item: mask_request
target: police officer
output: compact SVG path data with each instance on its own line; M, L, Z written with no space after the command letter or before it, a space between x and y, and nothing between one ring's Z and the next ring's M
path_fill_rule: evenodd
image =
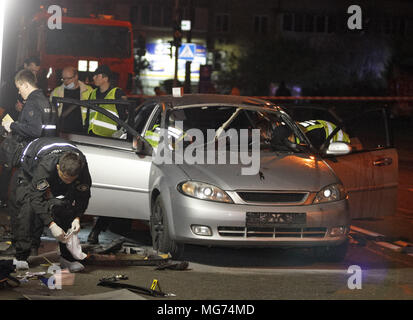
M112 73L109 67L105 65L101 65L95 70L93 78L94 83L97 88L92 91L88 100L98 100L102 99L117 100L122 99L127 100L125 93L119 88L112 85L111 81ZM89 122L88 133L93 135L110 137L118 130L116 122L100 113L93 110L89 110L90 113L89 118ZM118 117L122 120L126 120L127 114L125 110L122 106L118 106L114 104L101 104L100 107L104 108Z
M10 171L14 165L12 159L14 159L29 142L36 138L43 136L56 136L56 129L57 115L56 108L51 105L41 90L37 88L35 75L29 70L23 69L16 74L15 78L15 82L20 94L26 102L18 120L14 122L3 122L3 126L7 132L12 133L2 142L0 153L0 161L6 171ZM2 176L1 183L2 193L7 193L10 176ZM12 244L14 242L15 217L10 210L11 220L12 238ZM4 254L13 253L13 247L10 247L9 252L3 252Z
M11 140L5 142L9 144L9 147L12 142L15 146L6 149L2 148L3 157L0 161L6 168L0 177L0 206L5 207L5 201L7 197L7 191L9 183L11 168L7 158L12 157L9 153L13 153L19 145L21 147L32 140L41 136L56 136L56 128L57 116L56 109L51 106L41 90L37 88L35 72L28 68L18 72L15 77L15 84L22 98L26 101L23 109L20 114L18 121L14 122L10 121L2 123L5 131L12 133Z
M299 123L299 124L308 137L315 148L319 149L324 142L330 134L334 131L337 126L333 123L325 120L308 120ZM343 142L350 143L350 139L347 133L340 129L331 139L331 142L336 142L338 141ZM299 143L299 141L296 142Z
M37 250L40 244L40 238L44 226L48 226L52 234L59 242L61 256L60 263L62 268L67 268L72 272L78 272L84 269L83 265L74 258L65 245L65 234L70 228L75 233L80 232L80 224L79 220L86 210L88 206L90 195L91 178L85 157L77 147L60 138L40 138L31 142L24 150L20 159L21 165L12 182L16 192L11 195L10 208L18 211L16 235L16 260L25 261L31 255L37 255Z
M100 65L95 71L93 77L94 84L97 88L92 91L89 100L98 100L102 99L117 100L121 99L123 100L127 100L125 93L119 88L112 85L111 81L112 73L109 67L105 65ZM114 133L118 130L116 122L98 112L89 109L88 112L90 111L88 133L92 135L101 136L112 137ZM88 237L88 242L92 244L98 243L98 237L101 231L105 231L114 220L114 219L107 217L98 217ZM127 114L124 107L113 104L107 104L105 105L101 104L100 106L119 117L122 120L126 120Z

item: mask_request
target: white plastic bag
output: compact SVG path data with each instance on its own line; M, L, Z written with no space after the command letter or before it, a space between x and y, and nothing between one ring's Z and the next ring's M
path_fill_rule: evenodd
M87 256L86 254L82 252L82 247L81 249L80 241L77 234L74 233L69 231L67 232L66 245L67 249L69 250L75 260L82 260L86 258Z

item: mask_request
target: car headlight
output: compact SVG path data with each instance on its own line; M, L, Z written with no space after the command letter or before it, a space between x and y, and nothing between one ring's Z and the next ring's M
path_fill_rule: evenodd
M215 186L208 184L200 182L192 181L187 181L178 185L178 190L185 195L193 197L198 199L205 200L220 202L233 203L232 199L227 195L225 191Z
M313 202L314 203L319 203L337 201L344 199L346 197L346 193L344 188L343 185L339 184L333 184L323 188L322 190L318 192Z

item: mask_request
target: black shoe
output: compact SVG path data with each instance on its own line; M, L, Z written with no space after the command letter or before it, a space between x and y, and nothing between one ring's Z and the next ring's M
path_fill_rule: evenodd
M98 239L100 231L93 229L92 230L89 235L87 241L87 243L92 244L99 244L99 240Z
M0 199L0 208L7 208L7 201L3 199Z

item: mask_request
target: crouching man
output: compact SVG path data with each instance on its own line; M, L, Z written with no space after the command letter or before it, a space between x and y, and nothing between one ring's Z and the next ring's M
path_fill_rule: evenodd
M13 180L10 210L15 210L17 214L16 255L17 261L25 261L31 255L37 255L37 251L40 245L40 239L44 226L48 226L52 234L59 242L61 256L60 263L62 268L68 268L70 272L78 272L83 270L84 266L74 258L66 246L66 233L70 228L75 234L80 231L80 218L87 209L90 196L91 179L86 158L76 146L60 138L38 138L30 143L23 151L20 162L21 165Z

